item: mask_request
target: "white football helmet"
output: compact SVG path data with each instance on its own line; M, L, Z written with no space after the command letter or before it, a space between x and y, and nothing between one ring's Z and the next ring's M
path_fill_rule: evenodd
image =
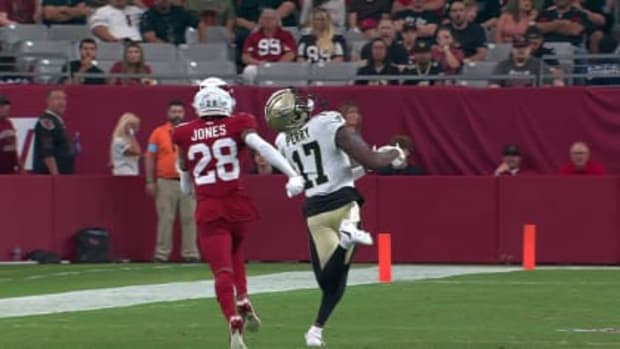
M223 88L227 91L228 85L224 80L216 77L210 77L200 82L199 87L201 89L208 87L218 87Z
M230 117L234 109L234 100L228 92L217 87L212 86L208 86L201 89L195 94L193 104L196 113L199 117L216 116L223 116Z
M215 77L210 77L203 80L199 85L199 90L207 88L218 88L224 91L229 94L229 95L232 100L232 110L234 110L236 105L236 101L233 94L233 90L231 86L227 82L222 79Z

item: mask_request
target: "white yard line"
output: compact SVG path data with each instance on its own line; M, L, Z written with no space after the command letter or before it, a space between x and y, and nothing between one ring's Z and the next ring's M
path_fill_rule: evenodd
M58 313L124 307L161 302L166 302L210 298L214 298L214 289L212 279L207 281L178 282L150 285L131 286L92 290L74 291L54 294L0 299L0 318L5 318ZM507 272L520 270L514 267L480 266L393 266L393 277L395 281L410 281L441 278L452 276L470 274ZM249 277L248 282L251 294L272 293L317 288L313 272L286 272ZM377 267L352 269L349 278L349 285L363 285L377 283Z

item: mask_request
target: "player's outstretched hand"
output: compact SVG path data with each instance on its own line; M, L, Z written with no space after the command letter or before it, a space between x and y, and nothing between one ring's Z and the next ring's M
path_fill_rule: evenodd
M289 178L289 179L286 185L287 196L290 198L297 195L302 193L304 191L305 187L305 181L303 177L298 175L298 176L293 177Z
M391 165L396 168L401 167L405 164L406 157L403 151L398 144L396 146L388 145L381 146L380 148L373 147L373 150L377 152L387 152L392 150L396 150L398 152L398 156L393 160Z

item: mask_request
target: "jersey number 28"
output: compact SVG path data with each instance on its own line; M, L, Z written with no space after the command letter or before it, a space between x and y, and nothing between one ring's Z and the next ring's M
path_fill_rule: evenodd
M189 147L187 156L189 161L194 161L199 153L201 157L194 167L193 173L196 185L200 185L213 184L219 179L223 181L231 181L239 178L240 170L240 165L237 156L237 146L235 141L230 138L222 138L215 141L210 147L203 143L194 144ZM216 160L215 169L204 172L206 168L212 160Z

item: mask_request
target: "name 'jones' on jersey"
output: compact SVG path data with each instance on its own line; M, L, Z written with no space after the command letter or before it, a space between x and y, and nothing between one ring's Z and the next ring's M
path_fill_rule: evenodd
M306 196L324 195L332 193L346 186L354 187L354 180L351 168L351 162L347 154L337 146L335 140L337 131L346 123L338 112L323 112L313 117L303 128L292 132L280 133L275 141L279 150L297 169L303 175L306 182Z

